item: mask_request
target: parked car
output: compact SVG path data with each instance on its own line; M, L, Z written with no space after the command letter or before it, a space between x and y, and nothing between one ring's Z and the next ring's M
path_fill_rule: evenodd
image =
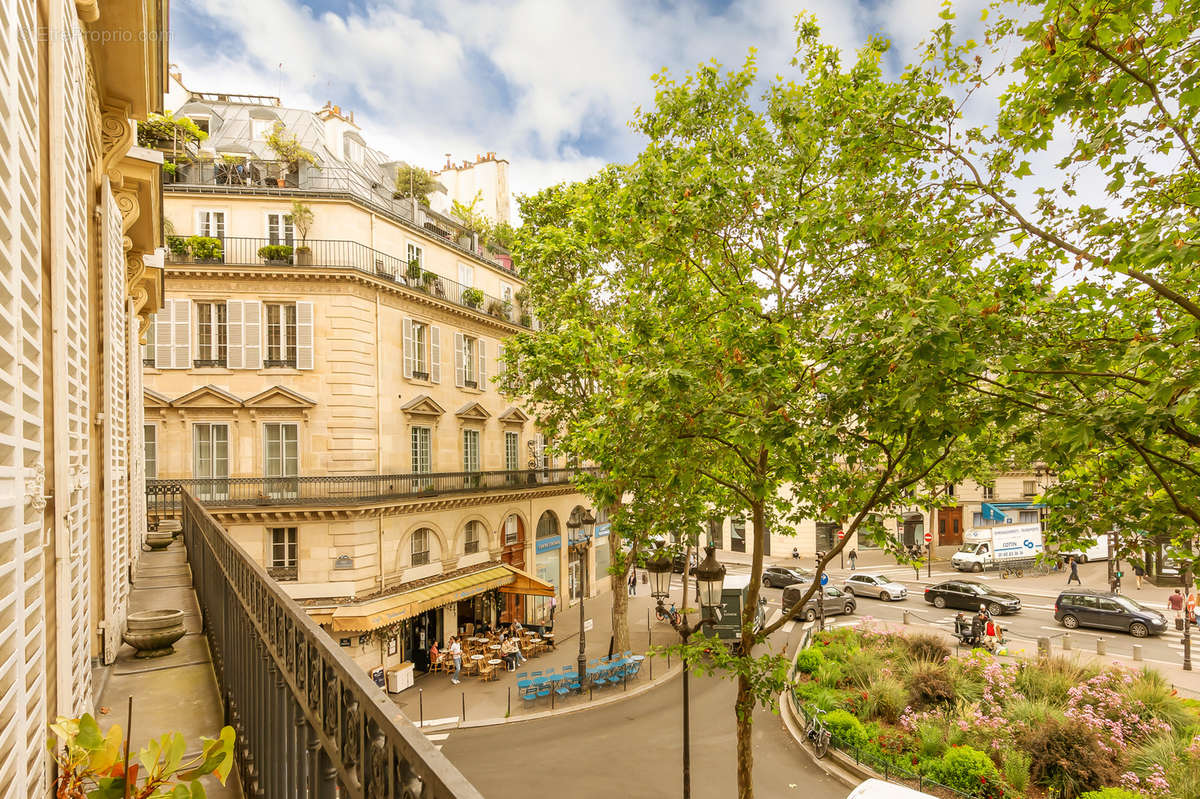
M672 572L682 574L684 570L684 562L687 555L683 552L677 552L672 559ZM688 570L688 575L694 575L697 564L696 552L692 552L690 560L690 564Z
M810 582L813 574L809 569L775 566L769 566L764 569L762 580L763 586L785 588L791 585L802 582Z
M854 596L872 596L886 601L907 599L907 590L904 585L893 581L887 576L876 573L863 572L853 574L847 578L843 586L845 592Z
M1018 612L1021 607L1020 598L1012 594L996 591L981 583L969 580L951 580L926 588L924 595L925 601L940 609L948 607L976 611L983 605L993 615L1007 614Z
M824 615L828 616L845 614L850 615L856 611L856 601L853 596L845 593L836 587L827 584L824 588ZM784 589L782 597L782 606L785 611L797 602L808 589L810 583L801 583ZM793 614L793 618L802 618L807 621L814 621L819 615L819 599L815 591L813 597Z
M1161 613L1146 607L1131 598L1118 594L1090 589L1070 589L1062 592L1056 601L1054 619L1068 629L1083 627L1128 631L1134 637L1141 638L1165 632L1167 628L1167 620Z

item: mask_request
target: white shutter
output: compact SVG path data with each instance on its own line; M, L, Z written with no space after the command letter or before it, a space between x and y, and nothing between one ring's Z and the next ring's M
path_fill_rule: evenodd
M414 370L415 356L415 350L413 336L412 320L405 317L402 321L403 361L403 376L410 379Z
M297 346L297 368L303 370L312 370L314 366L314 313L313 302L296 302Z
M177 369L186 369L191 368L191 316L192 304L190 299L176 299L170 302L173 306L172 322L173 330L173 367Z
M478 387L482 390L487 390L486 354L486 343L483 338L477 339L478 355Z
M244 337L244 301L230 300L226 302L227 314L227 366L231 369L241 369L245 367Z
M166 300L162 307L154 316L152 323L156 326L154 351L155 365L156 369L169 369L174 367L174 360L173 335L174 329L172 311L174 306L172 300Z
M244 358L243 369L262 369L262 304L258 301L243 301L243 336Z
M93 589L91 573L92 483L91 439L96 408L90 397L92 331L101 329L103 319L91 320L91 295L101 287L90 284L90 264L94 250L89 244L95 200L90 173L87 96L89 82L84 44L74 3L59 0L50 5L45 25L59 33L48 40L49 125L54 134L49 140L49 209L52 312L55 324L52 340L54 404L54 554L65 559L58 576L58 590L67 597L67 608L55 603L56 712L74 716L93 709L90 654L94 642Z
M440 383L441 362L440 337L440 328L436 326L429 326L430 358L430 379L432 383Z
M128 439L126 394L128 333L126 329L125 261L123 242L122 215L111 192L109 178L105 175L102 179L101 196L103 205L101 310L103 338L101 373L102 408L104 415L102 430L103 540L103 578L102 659L106 665L113 663L120 645L128 604L128 534L129 524Z
M502 343L498 343L497 366L496 372L498 377L502 377L506 374L507 368L505 358L506 346Z
M462 333L456 331L454 335L455 379L455 385L460 388L464 387L465 375L464 342Z
M127 361L127 397L128 431L127 439L129 472L129 534L127 548L130 568L135 572L146 527L145 473L146 475L144 404L142 373L142 363L136 356L140 349L139 317L133 312L133 305L130 299L128 312L129 352L136 354Z
M45 749L46 735L47 612L43 537L48 532L45 508L43 369L43 315L46 311L42 280L39 127L37 36L19 34L40 29L36 3L3 0L4 36L0 36L0 200L0 354L0 521L0 603L0 728L0 792L17 797L48 795Z

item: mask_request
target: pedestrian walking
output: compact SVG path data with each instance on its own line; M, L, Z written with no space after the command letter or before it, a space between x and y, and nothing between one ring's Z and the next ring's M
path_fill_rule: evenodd
M1068 578L1067 585L1070 585L1072 581L1078 584L1082 584L1078 574L1078 566L1075 557L1069 558L1070 573Z
M1177 588L1168 598L1167 606L1169 610L1174 612L1176 621L1176 629L1183 629L1183 613L1184 599L1181 590Z
M853 571L856 569L856 561L858 556L855 549L851 549L848 555L848 559L850 563L850 570Z
M628 584L628 592L629 596L636 596L637 592L637 576L636 569L631 571L631 572Z
M462 649L457 637L452 635L449 650L453 660L455 670L452 679L452 684L460 684L459 676L461 672L462 664Z
M1145 578L1146 571L1144 565L1138 561L1134 561L1134 571L1137 590L1141 590L1144 576Z
M550 626L553 627L554 623L554 617L557 605L556 596L551 596L550 601Z

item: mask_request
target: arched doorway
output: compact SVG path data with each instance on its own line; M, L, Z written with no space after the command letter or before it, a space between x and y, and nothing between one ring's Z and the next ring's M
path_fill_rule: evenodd
M562 546L560 521L553 511L547 510L542 513L538 520L535 535L535 575L538 579L556 586L556 594L560 593L559 588L561 584L561 570L560 551ZM530 621L536 624L549 623L549 600L536 603L532 609ZM532 597L529 604L535 604Z
M586 591L585 578L585 570L582 558L586 556L586 552L581 553L572 546L568 551L568 574L567 578L569 593L568 591L569 600L580 600ZM585 513L585 509L581 506L576 506L572 512L573 517L577 518ZM580 529L579 534L591 533L591 531Z
M505 518L500 531L501 561L525 571L525 527L523 519L514 513ZM527 620L525 614L525 599L522 595L512 594L504 594L505 599L501 612L501 623L510 623L515 620L523 623Z

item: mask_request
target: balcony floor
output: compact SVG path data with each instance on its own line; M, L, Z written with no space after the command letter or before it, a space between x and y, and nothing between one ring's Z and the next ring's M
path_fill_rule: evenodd
M130 646L122 644L115 662L100 679L101 688L97 703L97 718L103 728L114 723L126 728L127 699L132 695L134 713L130 741L134 753L152 739L169 732L181 733L188 744L188 758L198 752L201 736L216 737L222 725L222 710L207 641L201 633L201 618L182 541L178 538L166 552L142 552L130 597L130 612L170 608L183 609L186 634L176 645L174 654L162 658L138 660ZM202 779L208 796L217 799L241 799L242 795L235 771L230 774L229 785L221 786L212 776Z

